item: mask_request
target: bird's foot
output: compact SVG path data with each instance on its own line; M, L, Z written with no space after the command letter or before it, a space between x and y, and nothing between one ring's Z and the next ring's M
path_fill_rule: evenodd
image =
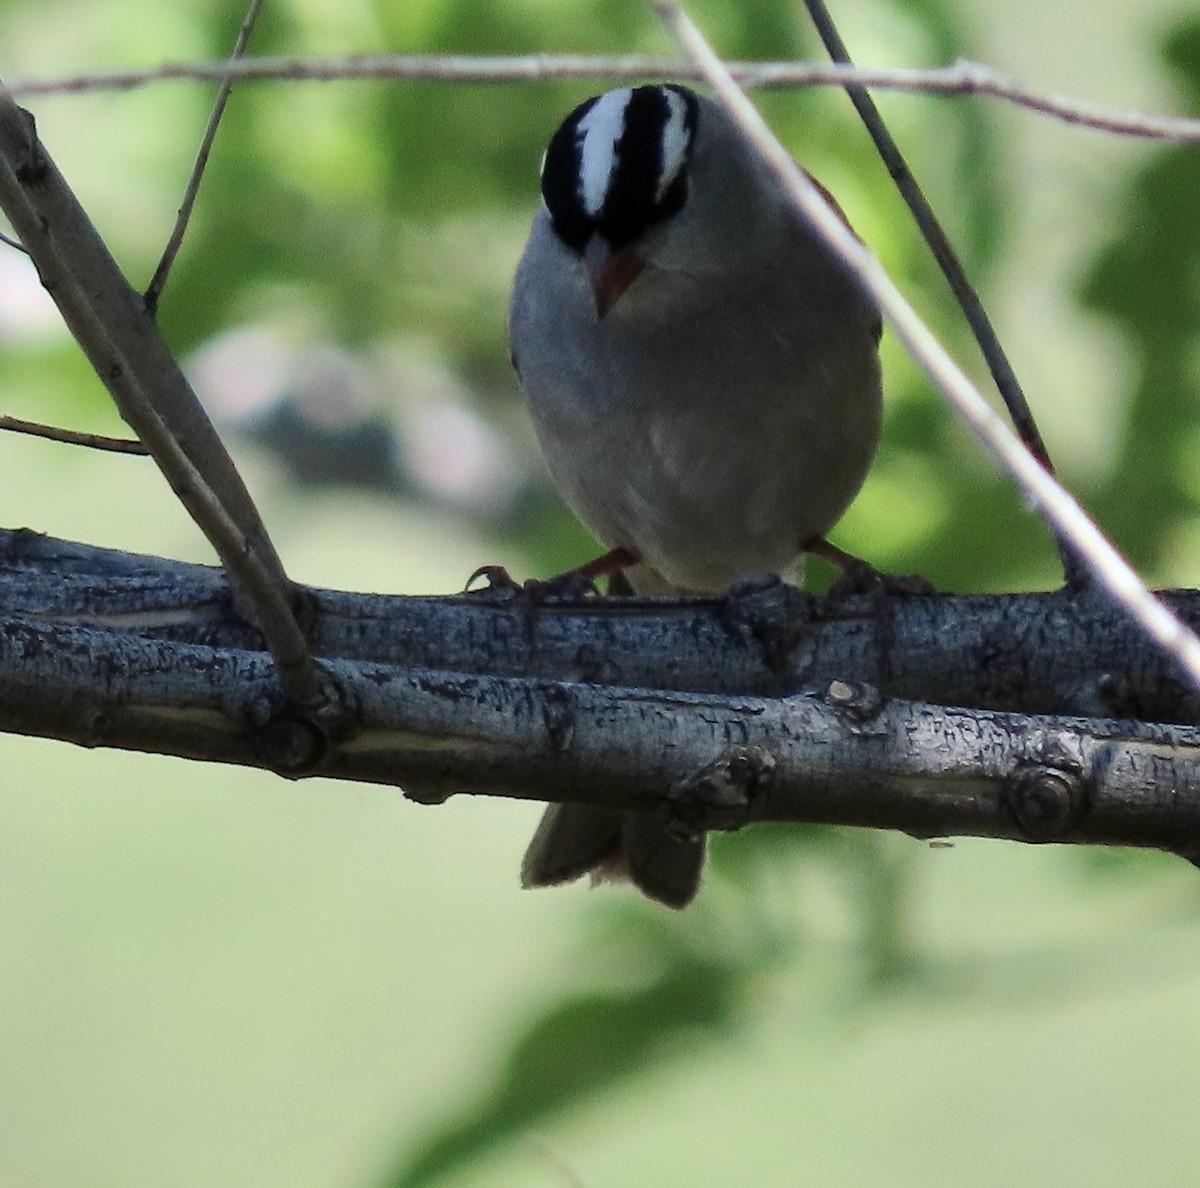
M523 586L510 575L506 567L501 565L487 564L476 569L468 578L463 589L463 594L475 594L484 596L493 601L502 602L513 600L521 594ZM481 587L476 584L483 578L487 584Z
M852 568L844 571L825 592L824 601L827 605L838 605L862 599L928 597L937 594L936 588L923 577L913 574L893 574L880 571L865 562L861 562Z
M624 546L620 546L567 573L583 576L594 583L598 578L607 576L610 581L610 593L633 593L625 574L626 569L639 563L641 559L637 552Z
M546 579L527 579L520 583L510 575L505 567L497 565L485 565L478 568L467 581L464 593L478 593L496 602L522 602L531 608L552 603L576 603L588 597L601 595L596 580L607 575L610 579L610 592L621 593L631 592L623 572L626 567L638 562L637 554L627 548L616 548L587 563ZM481 578L488 583L481 589L472 589Z
M841 573L825 593L821 604L827 609L840 610L853 609L864 600L874 604L892 597L924 597L936 594L936 588L920 575L886 573L821 538L813 538L803 546L803 551L819 557L840 569Z
M575 602L600 594L592 578L575 569L547 579L527 579L520 583L510 575L505 567L497 565L485 565L476 570L469 578L464 589L465 594L476 594L496 603L523 603L529 608L551 603ZM475 583L485 579L486 585L479 587Z

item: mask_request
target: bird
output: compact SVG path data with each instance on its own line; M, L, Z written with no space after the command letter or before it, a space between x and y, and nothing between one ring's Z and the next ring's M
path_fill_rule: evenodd
M510 353L552 481L576 516L625 568L624 577L636 593L719 595L748 572L793 576L804 547L817 548L861 487L877 448L882 412L879 311L848 268L792 204L783 186L720 104L681 85L656 83L611 90L577 105L552 135L541 164L539 205L515 273L509 310ZM684 908L699 890L705 856L705 836L651 814L558 803L548 807L521 865L523 886L551 886L592 874L593 882L631 881L646 895L672 908Z

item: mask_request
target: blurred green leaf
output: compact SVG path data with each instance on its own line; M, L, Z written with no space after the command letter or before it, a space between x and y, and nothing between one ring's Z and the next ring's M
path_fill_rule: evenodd
M1080 289L1081 304L1107 317L1127 339L1133 353L1133 380L1113 472L1090 499L1101 522L1136 565L1151 566L1158 561L1179 519L1194 512L1196 506L1172 452L1176 443L1192 441L1198 426L1195 361L1200 320L1200 222L1196 217L1196 196L1200 191L1200 158L1192 145L1160 148L1132 181L1116 232L1098 253ZM1179 78L1193 112L1200 110L1200 22L1190 18L1167 37L1163 58Z
M703 1043L711 1043L730 1028L741 1002L741 970L676 951L668 968L647 984L627 989L573 995L550 1007L514 1040L504 1066L477 1104L471 1105L415 1144L415 1148L382 1183L391 1188L412 1188L437 1182L528 1134L532 1127L624 1084L683 1053L694 1059Z
M954 244L963 257L969 273L984 269L995 261L1007 226L1006 212L1011 206L1008 172L1003 166L1002 149L995 131L994 113L982 105L970 101L939 107L938 135L951 137L955 148L943 158L952 166L952 191L956 200L938 212L954 241L959 240L960 229L966 237ZM963 48L973 41L959 7L940 0L914 0L906 8L919 21L930 44L931 63L948 63L963 56Z

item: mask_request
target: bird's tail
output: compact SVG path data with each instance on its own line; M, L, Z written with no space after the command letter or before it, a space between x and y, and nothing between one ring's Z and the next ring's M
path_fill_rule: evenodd
M679 910L691 902L698 890L704 865L706 846L705 835L668 823L649 813L619 812L590 806L553 804L546 810L525 855L520 873L523 887L557 886L590 874L594 885L610 882L631 882L650 898ZM656 572L639 563L623 571L620 588L644 594L687 594L665 582Z

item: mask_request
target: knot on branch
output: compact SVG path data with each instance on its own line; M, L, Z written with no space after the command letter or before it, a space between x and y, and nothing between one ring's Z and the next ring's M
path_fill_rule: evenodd
M17 160L14 172L21 184L27 186L39 185L45 178L49 167L49 159L39 139L33 114L26 109L17 107L26 140L22 147L23 153Z
M552 752L561 753L568 748L574 735L576 710L574 699L567 686L560 684L551 684L543 689L542 704L543 720L548 744Z
M775 573L748 574L732 586L717 608L719 621L732 638L755 650L764 669L773 676L786 676L794 665L794 655L805 639L811 635L815 601L814 597L785 584Z
M359 715L357 706L345 689L330 673L318 666L319 698L311 704L300 704L287 698L277 689L262 694L250 704L247 715L255 747L263 762L278 774L295 778L315 774L323 765L332 747L347 740L356 732Z
M773 777L775 761L772 755L757 747L731 747L671 787L669 797L672 820L695 832L738 829L750 818L752 802L764 792Z
M853 728L857 729L872 722L879 714L883 706L883 698L878 688L865 682L852 682L838 679L831 682L826 691L826 698L831 707Z
M1004 802L1015 823L1030 841L1048 841L1059 840L1071 832L1088 810L1088 785L1078 770L1038 763L1032 763L1020 766L1003 793Z

